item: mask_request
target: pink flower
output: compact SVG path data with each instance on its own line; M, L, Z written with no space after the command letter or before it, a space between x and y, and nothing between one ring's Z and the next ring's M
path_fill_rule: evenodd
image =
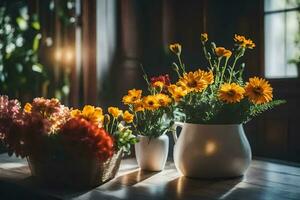
M44 151L45 151L45 139L49 134L57 133L63 124L69 119L70 114L68 108L60 104L59 100L51 99L37 98L33 100L32 105L28 106L29 108L21 112L20 103L16 100L9 100L7 96L0 96L0 139L4 141L4 143L8 149L10 156L14 153L18 156L24 157L30 155L37 155Z
M70 115L69 109L61 104L58 99L55 99L35 98L32 103L31 106L31 110L28 114L27 112L26 115L38 115L42 118L48 122L48 126L47 133L50 134L56 133L67 120L69 119Z
M9 100L7 96L0 96L0 139L4 137L5 137L6 132L8 131L14 120L16 120L19 116L20 118L20 105L19 101L15 100Z

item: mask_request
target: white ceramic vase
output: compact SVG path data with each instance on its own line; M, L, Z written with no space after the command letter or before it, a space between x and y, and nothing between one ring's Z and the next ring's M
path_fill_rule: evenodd
M231 125L207 125L184 123L176 122L174 125L174 130L173 135L175 142L174 151L173 153L175 166L180 173L185 176L195 178L224 178L235 177L243 175L249 166L251 161L251 149L248 141L245 135L243 127L241 124ZM178 126L183 127L179 136L177 139L176 127Z
M168 135L164 134L157 138L150 138L146 136L137 136L139 142L135 144L135 152L138 165L142 170L153 171L160 171L164 169L166 161L168 156L169 144L169 140Z

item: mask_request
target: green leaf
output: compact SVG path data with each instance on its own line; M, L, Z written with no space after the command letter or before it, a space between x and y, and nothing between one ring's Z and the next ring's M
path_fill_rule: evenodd
M35 22L32 22L31 26L36 30L40 30L40 23L37 21L33 21Z
M257 105L251 106L250 110L250 114L252 117L256 117L257 116L265 111L272 109L276 106L278 106L287 102L284 100L275 100L273 101L259 105Z
M39 46L39 42L41 38L41 34L38 34L34 37L33 42L33 47L32 47L34 52L36 52L38 50Z
M37 73L42 73L43 71L43 66L41 64L37 63L32 66L32 71L39 72Z
M18 25L21 30L26 30L28 27L27 21L23 18L22 17L18 17L17 16L16 21Z

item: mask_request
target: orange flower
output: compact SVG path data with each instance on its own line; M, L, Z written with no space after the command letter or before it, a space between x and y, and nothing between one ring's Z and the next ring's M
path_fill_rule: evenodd
M130 111L125 111L123 115L123 120L127 123L132 123L134 118L134 115L130 113L128 112Z
M172 97L176 102L180 101L182 98L188 94L188 90L186 88L173 84L169 86L168 89L168 90Z
M205 80L207 83L208 84L212 84L214 81L214 76L212 71L211 70L207 72L207 71L202 70L198 69L195 73L197 73L199 77L200 75L204 81Z
M255 43L250 39L247 39L243 36L235 34L234 39L235 42L242 47L245 48L253 49L255 47Z
M157 81L152 84L153 87L163 89L164 87L164 83L160 81Z
M261 104L266 103L271 101L273 97L273 89L270 85L266 80L262 78L254 77L255 78L250 78L246 85L245 89L246 91L246 95L252 103L257 104Z
M27 113L31 113L32 105L30 103L26 103L24 107L24 112Z
M134 103L134 111L137 112L144 111L144 109L145 109L143 105L143 101L141 99L139 100Z
M121 114L122 116L123 111L116 107L109 107L108 109L108 113L112 115L114 118L118 118Z
M124 96L122 100L123 103L126 104L133 104L139 100L141 99L142 94L142 90L131 89L133 90L129 90L127 95Z
M156 94L155 97L159 103L161 107L162 106L168 106L172 101L171 99L168 95L160 93L158 94Z
M103 122L104 118L103 112L101 108L99 107L95 107L90 105L86 105L86 107L85 105L82 111L81 111L77 109L72 110L71 113L71 117L76 118L76 117L80 117L86 119L86 120L91 122L96 125L101 126Z
M160 106L160 105L156 97L152 95L149 95L143 98L143 107L148 110L153 110L151 111L157 110Z
M207 72L199 69L200 70L198 70L194 72L185 73L179 80L177 83L177 85L183 87L183 88L187 88L188 92L201 92L205 89L206 89L209 84L213 83L213 74L211 71Z
M232 54L232 52L231 51L226 49L223 47L216 47L215 50L215 52L218 57L224 57L229 58Z
M244 88L239 85L235 83L230 83L232 84L226 83L225 83L221 85L218 96L219 96L219 99L227 103L235 103L239 102L244 98L244 94L245 92Z

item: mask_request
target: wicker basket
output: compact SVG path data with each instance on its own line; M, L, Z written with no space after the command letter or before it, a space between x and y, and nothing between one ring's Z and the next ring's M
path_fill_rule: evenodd
M80 157L69 159L61 159L59 160L54 157L49 159L48 155L46 158L44 157L38 159L31 156L27 157L27 160L32 174L39 183L45 185L49 187L62 188L66 188L81 189L95 187L100 185L114 178L119 168L122 157L122 151L118 151L110 158L104 162L95 157L86 158Z

